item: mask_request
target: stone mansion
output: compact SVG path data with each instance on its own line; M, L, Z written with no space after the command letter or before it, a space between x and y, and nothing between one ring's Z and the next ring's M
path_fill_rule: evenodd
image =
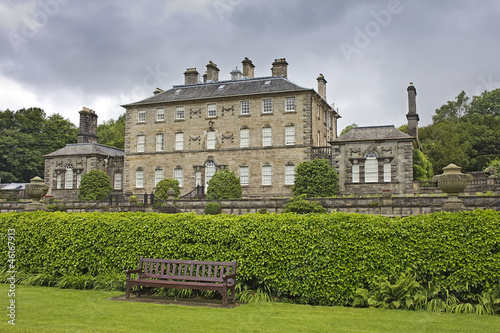
M170 177L179 181L182 196L198 186L206 191L210 179L218 171L226 168L235 172L240 179L244 197L263 197L290 196L295 174L295 167L302 162L318 158L327 158L339 173L341 193L375 192L388 188L395 193L408 193L412 191L412 149L416 145L418 117L415 106L416 89L412 86L408 87L409 105L408 119L410 136L390 126L356 128L337 138L338 111L326 101L326 79L321 73L317 78L317 90L301 87L287 78L288 63L283 57L272 62L270 77L254 77L254 64L246 57L242 62L242 71L236 68L230 72L231 80L219 80L219 68L212 62L207 63L205 74L201 76L196 68L188 68L184 73L184 83L165 91L158 88L151 97L126 105L125 151L97 144L96 131L97 117L92 110L81 110L79 143L68 146L46 156L45 181L50 185L52 196L73 197L82 175L92 168L100 168L108 173L116 191L132 194L152 193L158 181Z

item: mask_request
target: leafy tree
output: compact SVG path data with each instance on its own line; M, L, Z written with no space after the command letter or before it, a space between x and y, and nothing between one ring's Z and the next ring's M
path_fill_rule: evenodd
M341 131L340 136L348 132L352 129L357 127L359 126L355 123L351 124L347 126Z
M474 96L469 108L468 109L467 114L471 114L492 115L500 116L500 88L492 91L486 91L481 94L481 96Z
M156 185L155 192L155 196L163 200L168 200L169 195L168 192L170 189L174 191L174 198L178 199L180 194L180 191L179 184L178 180L172 179L163 179Z
M292 189L293 196L299 196L303 194L310 198L319 197L330 197L336 194L338 189L338 176L336 171L329 164L328 160L324 159L315 159L311 161L304 161L297 166L295 173L295 183Z
M484 171L485 171L491 175L493 175L497 177L500 177L500 158L498 158L494 160L488 163L488 164Z
M125 114L122 114L116 121L112 119L102 124L98 125L97 130L98 142L101 144L122 149L124 149L125 135Z
M79 189L78 198L79 200L90 201L97 201L106 199L112 191L112 189L109 176L105 172L100 170L95 169L83 175L81 181Z
M413 154L413 179L416 181L424 181L429 180L433 177L433 172L432 165L426 156L418 149L414 149Z
M238 199L242 197L242 189L239 176L238 178L233 171L226 169L221 171L214 174L208 183L207 193L206 195L207 199L211 200L216 199Z
M449 101L434 112L437 113L433 117L433 122L436 123L446 120L456 121L463 116L466 112L469 106L468 103L469 99L464 90L458 94L454 101Z
M58 115L53 115L47 118L44 111L39 108L30 108L28 109L22 109L15 112L8 110L0 111L0 176L3 182L27 182L35 176L43 176L44 168L44 160L43 155L47 154L65 146L66 144L76 142L77 138L77 129L72 123Z
M326 209L318 202L311 202L305 199L307 195L303 194L296 197L292 197L285 206L283 212L284 213L309 214L307 213L326 213Z

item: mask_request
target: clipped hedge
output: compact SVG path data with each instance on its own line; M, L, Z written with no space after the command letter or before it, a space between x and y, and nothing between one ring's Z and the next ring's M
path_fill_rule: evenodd
M357 288L365 287L374 275L388 274L396 269L402 272L408 267L417 274L418 281L430 281L464 292L468 287L479 290L500 282L500 211L475 211L456 213L440 213L403 218L389 218L378 216L342 213L310 215L278 214L216 215L136 213L0 213L0 236L2 257L7 258L7 229L15 229L16 269L25 273L55 273L59 275L84 274L94 275L118 273L124 269L136 267L139 256L159 258L205 260L238 260L238 281L255 281L280 295L302 303L327 305L332 304L348 304ZM8 263L6 258L0 267L7 268Z

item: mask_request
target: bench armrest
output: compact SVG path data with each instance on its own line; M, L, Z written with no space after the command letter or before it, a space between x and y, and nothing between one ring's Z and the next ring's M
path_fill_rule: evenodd
M130 278L130 275L136 273L141 273L142 271L142 269L129 269L131 270L127 270L123 271L127 274L127 280L131 279Z
M223 281L226 282L227 282L228 279L236 279L236 273L232 273L234 274L224 275L222 277Z

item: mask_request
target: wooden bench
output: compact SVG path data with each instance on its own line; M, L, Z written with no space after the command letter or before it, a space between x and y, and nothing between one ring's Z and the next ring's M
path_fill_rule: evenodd
M227 292L231 289L231 300L235 302L236 261L226 262L179 260L152 259L140 257L138 268L125 271L126 275L126 298L128 299L130 295L130 289L135 285L137 288L138 296L140 296L140 286L151 287L157 287L200 290L212 290L220 292L223 298L223 305L227 305ZM131 274L137 273L137 279L131 278Z

